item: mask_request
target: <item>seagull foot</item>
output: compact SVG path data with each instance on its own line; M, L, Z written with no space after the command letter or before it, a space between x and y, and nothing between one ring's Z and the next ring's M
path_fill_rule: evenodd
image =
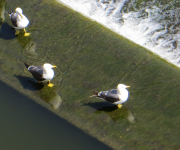
M48 84L49 87L53 87L55 85L51 83Z
M16 29L15 35L18 35L19 33L18 29L17 31Z
M24 36L29 36L31 34L29 33L24 33Z
M118 104L117 107L120 108L123 106L120 104Z

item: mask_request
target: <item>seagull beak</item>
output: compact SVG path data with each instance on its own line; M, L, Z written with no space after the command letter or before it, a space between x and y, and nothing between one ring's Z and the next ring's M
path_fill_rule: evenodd
M129 88L131 86L126 86L126 88Z
M23 20L23 17L21 13L20 15L22 18Z
M57 66L53 65L52 69L53 68L57 68Z

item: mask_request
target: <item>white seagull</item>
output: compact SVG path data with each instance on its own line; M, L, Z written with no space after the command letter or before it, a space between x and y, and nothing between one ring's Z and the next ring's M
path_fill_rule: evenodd
M56 68L57 66L52 65L48 63L46 63L42 66L36 66L38 67L34 66L31 66L25 63L26 68L28 69L35 79L36 79L40 82L44 81L48 81L49 82L48 86L51 87L55 84L50 83L50 80L52 80L54 76L54 72L52 68Z
M123 84L118 84L117 89L113 89L106 91L102 91L98 92L93 90L93 92L96 94L89 97L94 97L102 99L110 103L117 105L118 108L121 108L122 106L121 104L127 101L128 97L129 94L127 89L125 89L131 86L127 86Z
M26 33L25 27L27 27L29 23L29 21L26 17L22 12L23 12L21 8L19 8L19 7L15 9L15 14L11 8L11 12L8 12L12 23L14 28L15 28L16 32L15 31L15 35L19 34L19 30L17 29L23 29L25 33L24 32L24 36L29 36L30 34L31 33Z

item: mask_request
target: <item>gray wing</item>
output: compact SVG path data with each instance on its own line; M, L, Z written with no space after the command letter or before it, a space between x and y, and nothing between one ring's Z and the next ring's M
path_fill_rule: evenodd
M99 92L98 97L102 98L107 101L111 103L113 103L119 101L119 99L117 89L113 89L108 91L103 91Z
M39 67L34 66L30 66L29 69L29 70L33 76L33 77L39 81L42 81L46 79L44 77L43 79L44 70L43 66L37 66Z
M18 14L14 13L11 15L11 21L14 27L17 27L17 15Z

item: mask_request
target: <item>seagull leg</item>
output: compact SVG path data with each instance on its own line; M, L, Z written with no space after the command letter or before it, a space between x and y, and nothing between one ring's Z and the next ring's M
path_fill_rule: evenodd
M51 87L55 85L51 83L50 84L50 79L48 82L49 82L48 86Z
M120 108L123 106L120 104L118 104L117 107Z
M15 35L18 35L19 34L19 30L15 29L16 33L15 31Z
M31 33L26 33L25 27L24 29L23 29L25 33L24 32L24 36L29 36L30 34Z

